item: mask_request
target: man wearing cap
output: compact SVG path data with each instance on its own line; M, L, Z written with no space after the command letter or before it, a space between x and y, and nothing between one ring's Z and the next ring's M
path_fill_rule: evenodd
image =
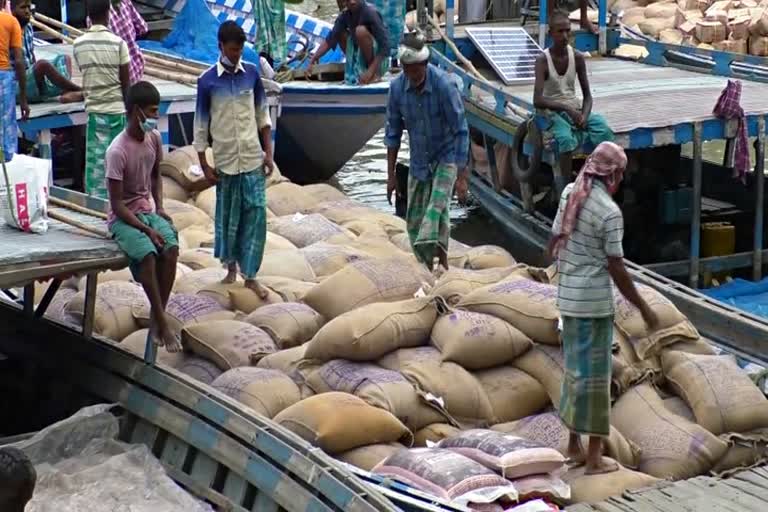
M387 196L390 203L392 194L397 188L395 170L403 129L408 129L410 150L410 169L408 181L406 221L411 246L418 260L432 270L435 257L444 269L448 268L447 254L450 231L449 207L455 183L458 198L461 203L465 202L468 186L468 169L469 133L461 96L456 83L447 74L428 62L429 51L423 34L417 31L406 35L398 52L404 73L391 82L388 101L385 143L387 147L388 171ZM400 197L404 191L398 190Z

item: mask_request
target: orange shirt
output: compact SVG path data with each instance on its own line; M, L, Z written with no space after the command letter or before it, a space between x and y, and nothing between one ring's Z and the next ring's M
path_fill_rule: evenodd
M10 70L10 48L22 48L22 33L20 25L17 19L12 15L6 12L0 12L0 70Z

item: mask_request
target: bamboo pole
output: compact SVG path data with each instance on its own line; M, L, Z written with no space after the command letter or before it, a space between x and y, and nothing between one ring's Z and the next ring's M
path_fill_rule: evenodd
M98 236L102 238L109 238L108 233L104 230L99 229L88 225L78 221L54 211L48 211L48 217L84 231L90 234Z
M196 85L198 76L180 73L175 73L171 71L156 68L152 66L145 66L144 71L145 74L170 81L174 81L190 85Z
M107 216L105 213L87 208L68 201L51 196L49 196L49 202L53 205L68 209L80 213L107 220Z
M72 44L75 40L67 36L43 23L35 19L31 19L30 22L33 26L53 36L61 39L67 43Z

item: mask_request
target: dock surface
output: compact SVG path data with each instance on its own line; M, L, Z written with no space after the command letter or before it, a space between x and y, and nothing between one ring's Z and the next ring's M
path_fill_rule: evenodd
M651 488L625 492L622 496L614 497L594 505L578 504L565 508L569 512L726 512L768 512L768 467L762 466L743 471L727 479L703 476L683 481L663 483Z

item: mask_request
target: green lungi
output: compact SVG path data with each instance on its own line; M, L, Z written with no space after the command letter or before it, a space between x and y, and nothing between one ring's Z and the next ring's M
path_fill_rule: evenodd
M148 236L141 231L117 218L109 229L118 245L126 254L129 260L129 268L134 278L138 280L140 263L150 254L158 254L157 248ZM135 216L145 225L158 232L165 242L163 252L178 246L178 236L174 226L164 218L155 213L140 213Z
M43 83L43 91L38 86L33 66L26 69L26 89L27 99L29 103L39 103L61 95L64 91L59 87L52 83L48 77L45 77ZM66 55L60 55L50 61L53 67L65 78L70 79L70 75ZM18 89L17 91L17 99L18 97Z
M103 114L89 113L87 122L86 135L85 190L86 194L104 199L108 198L106 179L105 158L107 149L116 136L121 133L125 126L126 119L124 114Z
M366 61L362 52L356 44L353 36L349 35L347 39L345 59L345 82L349 85L357 85L359 81L359 77L368 70L369 65ZM383 77L389 69L390 65L390 58L384 58L381 62L378 72L379 77ZM379 47L378 43L374 39L373 46L373 50L374 58L378 53Z
M253 3L253 14L257 26L255 46L257 52L266 52L271 56L275 63L280 63L285 62L287 55L286 24L285 6L283 0L255 0Z
M613 317L597 318L577 318L564 316L562 336L565 372L562 384L559 412L561 419L572 432L594 436L608 436L610 432L610 388L612 363Z
M457 176L457 166L440 164L434 170L430 181L421 181L409 176L408 183L408 193L406 219L410 242L414 253L420 262L427 265L431 265L439 247L447 252L450 238L450 221L449 208L454 186Z
M590 114L584 129L577 128L567 114L559 112L553 112L548 115L551 122L550 130L557 145L557 154L568 153L580 149L586 142L595 147L603 142L612 142L615 138L614 134L604 118L598 114Z

